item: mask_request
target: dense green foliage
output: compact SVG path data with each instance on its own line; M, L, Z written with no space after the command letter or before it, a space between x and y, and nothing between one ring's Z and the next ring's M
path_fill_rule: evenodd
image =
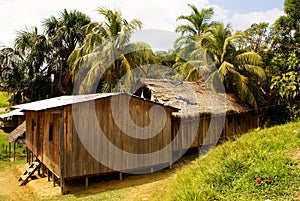
M97 87L103 92L111 92L115 90L122 91L129 91L126 87L130 88L129 84L133 78L131 70L145 65L154 60L154 55L149 45L142 42L131 43L130 40L132 33L142 27L142 22L136 19L129 22L125 19L122 18L122 14L120 12L109 10L106 8L101 8L97 10L105 19L105 23L90 23L86 28L87 33L82 46L73 51L68 60L73 70L74 79L82 79L82 88L78 90L82 93L96 92ZM119 82L122 77L125 83L121 84Z
M75 88L84 93L117 91L129 91L130 86L140 77L159 77L193 81L201 79L222 81L227 92L234 93L244 101L255 107L261 116L262 125L267 126L283 123L300 118L300 111L300 66L300 31L299 0L286 0L284 6L285 15L278 18L274 24L270 25L266 23L253 24L246 30L239 32L233 32L230 25L211 21L215 11L211 8L200 9L193 5L189 4L191 14L178 16L177 21L181 23L175 30L182 35L176 40L173 51L153 53L149 44L141 42L130 43L131 35L142 27L142 22L137 19L129 21L123 18L120 12L110 10L104 7L98 9L99 14L104 18L104 22L91 22L89 17L80 12L63 10L58 18L52 16L44 20L42 34L34 27L24 31L19 31L13 48L7 47L0 48L0 76L1 90L10 93L12 105L66 94L72 94ZM174 71L166 71L164 66L172 67ZM74 82L84 85L80 87L74 87ZM214 88L218 89L220 85L216 84Z
M195 163L178 173L176 178L159 199L160 200L268 200L292 200L294 196L298 193L300 184L300 171L296 161L291 159L290 151L298 149L300 145L300 121L282 126L277 126L269 129L254 131L242 136L235 141L228 142L215 148L205 157L197 159ZM294 131L298 129L298 133Z
M10 106L9 101L8 103L9 98L8 94L5 92L0 92L0 107L5 107L3 108L8 107Z

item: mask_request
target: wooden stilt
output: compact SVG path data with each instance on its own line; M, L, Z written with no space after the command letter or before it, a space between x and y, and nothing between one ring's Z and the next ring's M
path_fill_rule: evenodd
M16 144L15 146L16 143L14 141L14 160L15 162L16 149Z
M170 162L169 167L169 169L172 169L172 162Z
M62 195L65 195L66 194L65 183L65 179L64 178L60 178L60 182L61 190Z
M9 158L11 158L11 143L9 143Z
M55 176L52 172L53 185L54 188L55 186Z
M40 172L41 167L39 167L38 170L38 174L40 177L41 174L41 170Z
M48 183L50 180L50 175L51 173L47 167L47 171Z
M121 171L119 174L119 180L122 181L123 180L123 176Z
M31 164L34 160L33 161L34 156L32 152L31 151Z
M88 179L90 178L86 177L85 178L85 187L88 188L89 184L89 183Z
M28 152L28 148L26 146L26 163L29 163L29 157Z

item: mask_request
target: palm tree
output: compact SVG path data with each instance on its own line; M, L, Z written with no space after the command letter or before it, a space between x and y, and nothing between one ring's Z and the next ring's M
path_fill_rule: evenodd
M176 63L173 67L178 70L180 69L181 73L190 81L199 79L203 76L199 76L199 72L204 73L208 73L205 71L200 71L204 69L198 67L203 65L203 62L198 62L202 59L197 59L189 54L197 49L197 43L196 45L197 38L201 36L207 32L209 27L214 23L210 22L214 12L212 8L198 10L195 5L187 4L192 10L191 15L182 15L177 18L177 20L184 20L188 24L180 25L176 28L176 32L181 33L181 37L178 38L175 42L175 51L177 55L176 59Z
M73 89L72 75L72 71L67 62L68 58L75 48L81 46L85 37L85 33L84 26L90 23L90 18L86 15L78 11L74 10L69 12L65 8L61 13L59 18L52 16L44 21L43 25L45 29L45 33L51 43L52 47L52 52L48 62L51 68L54 75L55 83L58 83L58 89L60 94L70 94Z
M101 79L102 84L100 84L101 90L107 92L112 91L117 85L121 77L125 75L127 77L125 85L130 81L131 77L130 70L138 67L141 65L149 63L154 57L154 55L150 48L147 44L140 42L134 43L130 43L130 38L133 32L141 28L142 24L139 20L135 19L129 22L125 19L123 19L121 13L117 11L113 11L106 8L101 8L97 11L105 18L105 22L101 23L91 23L86 26L86 30L87 34L85 38L82 46L73 51L68 60L71 67L72 65L74 78L81 80L85 80L88 89L84 92L89 92L91 87L98 84L97 80ZM83 75L78 72L87 72Z
M14 43L15 47L14 57L18 60L13 62L10 66L10 70L7 76L6 87L5 85L6 90L12 93L15 104L16 103L27 101L32 101L47 98L49 94L50 78L48 73L48 69L46 66L46 62L51 49L46 37L38 32L37 28L33 27L32 29L24 31L19 31Z
M17 36L14 42L15 48L18 53L26 60L26 67L28 68L28 72L29 80L33 78L34 74L40 72L41 69L45 63L48 55L50 52L50 45L47 40L46 36L38 33L37 27L33 27L31 30L21 31L17 32Z
M10 73L14 66L18 63L19 59L18 55L16 53L13 48L7 47L3 47L0 51L0 83L3 84L3 82L7 81L9 73Z
M229 24L225 26L223 23L216 23L203 36L197 37L197 48L191 52L191 59L178 67L186 80L195 80L200 78L211 79L213 80L218 78L224 82L226 91L235 93L243 100L256 107L257 105L254 95L251 90L251 82L256 82L256 87L258 82L264 80L266 77L265 72L262 67L263 62L261 57L256 53L236 48L235 42L241 37L244 36L240 33L232 34ZM211 60L214 64L215 68L213 69L209 60Z
M185 25L180 25L176 28L176 32L183 34L181 35L195 36L199 36L205 33L207 29L208 29L210 24L209 22L211 19L214 13L213 9L211 8L207 9L203 9L199 11L195 5L188 4L188 6L192 9L192 13L190 15L186 16L187 15L182 15L177 18L177 22L179 20L185 20L189 23Z

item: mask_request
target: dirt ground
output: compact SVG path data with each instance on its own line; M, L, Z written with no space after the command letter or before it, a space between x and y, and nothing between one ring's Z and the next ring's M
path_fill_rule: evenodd
M124 189L129 187L133 187L125 193L131 195L123 200L128 201L136 197L146 200L154 193L153 189L161 185L157 183L162 183L170 177L175 175L176 170L182 169L192 162L197 156L197 154L192 154L180 159L179 163L174 164L172 168L149 174L139 175L124 175L123 180L120 182L118 178L118 174L100 177L90 178L89 187L85 189L85 184L83 179L79 180L75 180L69 183L67 189L69 193L75 193L77 198L91 194L109 191L115 189ZM18 178L23 174L27 167L27 164L17 165L17 166L0 171L0 198L7 198L10 200L16 200L21 201L43 199L51 199L51 197L58 196L61 194L61 189L57 184L54 188L52 180L49 183L47 177L39 177L36 172L33 179L28 182L25 186L19 186Z
M0 193L0 198L1 200L1 196L8 196L9 200L31 200L35 198L46 198L52 196L59 195L60 193L60 187L54 187L52 186L52 182L47 182L47 177L43 178L39 177L35 177L36 179L31 180L24 186L19 186L18 178L22 175L25 170L26 170L27 166L28 165L25 164L21 165L16 165L18 166L12 168L8 168L3 171L0 172L0 186L1 184Z

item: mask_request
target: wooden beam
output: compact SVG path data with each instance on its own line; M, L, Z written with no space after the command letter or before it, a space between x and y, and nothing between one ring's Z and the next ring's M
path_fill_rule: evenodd
M30 163L29 162L28 149L26 145L26 163Z
M52 173L53 186L54 188L55 186L55 174Z
M13 152L14 157L14 161L15 161L16 149L16 144L15 146L16 143L14 141L14 154Z
M85 187L88 188L89 184L88 178L89 179L86 175L85 180Z
M48 183L50 180L50 175L51 173L49 169L47 167L47 171Z
M11 158L11 143L9 143L9 158Z
M61 192L64 195L66 191L65 190L64 170L64 159L65 161L64 152L64 112L63 109L60 113L60 130L59 134L60 138L60 164L59 162L60 168L60 176Z
M119 174L119 178L121 182L123 180L123 176L121 171Z

